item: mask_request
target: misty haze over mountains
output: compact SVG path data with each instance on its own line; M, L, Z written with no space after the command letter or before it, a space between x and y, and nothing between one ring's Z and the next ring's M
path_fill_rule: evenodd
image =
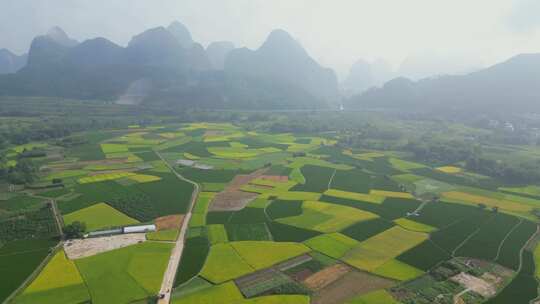
M471 71L470 64L453 65L452 75L444 75L450 68L445 66L442 59L410 57L396 70L382 60L368 61L360 60L353 65L347 78L340 84L334 71L317 63L296 39L284 30L273 30L258 49L236 48L232 42L220 41L209 44L206 49L194 40L188 28L179 22L173 22L167 27L152 28L133 37L125 48L102 37L79 42L69 37L62 29L55 27L46 34L35 38L27 54L18 56L5 49L0 50L0 78L0 96L47 96L78 99L98 99L116 101L123 104L135 104L222 109L244 108L259 109L336 108L343 103L349 108L361 108L426 109L479 110L485 107L496 106L502 109L518 106L524 110L539 111L540 55L519 55L505 62L483 70ZM399 77L406 74L409 78Z

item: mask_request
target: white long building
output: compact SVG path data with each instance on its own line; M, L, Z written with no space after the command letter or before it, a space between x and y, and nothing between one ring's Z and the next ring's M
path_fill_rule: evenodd
M127 234L128 233L143 233L156 231L156 226L152 224L150 225L131 226L125 227L123 228L123 232Z

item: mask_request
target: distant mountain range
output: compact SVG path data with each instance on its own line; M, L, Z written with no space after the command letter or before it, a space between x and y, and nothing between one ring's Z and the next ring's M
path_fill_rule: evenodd
M104 38L97 38L80 42L71 38L60 28L54 28L45 35L37 37L32 41L27 60L14 55L7 51L0 52L0 69L5 75L0 75L0 95L33 96L50 96L83 99L105 99L127 104L133 103L164 104L171 106L226 108L244 107L257 108L317 108L334 101L338 96L337 79L333 71L322 67L310 57L300 44L282 29L272 32L260 48L254 51L244 48L236 50L231 42L217 42L210 44L206 50L198 43L194 41L188 29L178 21L168 26L150 29L133 37L126 47L122 47Z
M498 111L517 111L521 112L532 111L540 111L540 54L522 54L514 57L506 61L485 69L465 75L455 76L442 76L420 80L415 82L405 78L399 78L391 80L379 88L373 88L362 94L353 97L347 100L346 104L348 108L387 108L404 110L427 111L475 111L479 112Z
M179 22L174 22L168 26L150 29L133 37L125 48L102 37L80 42L69 37L62 29L55 27L45 34L34 39L27 55L18 56L5 49L0 50L0 88L0 96L45 96L66 98L107 100L123 104L143 104L155 106L224 109L280 109L336 107L341 98L337 78L333 70L320 66L290 34L282 30L273 31L258 49L237 48L229 41L212 42L206 49L194 40L188 28ZM382 108L421 111L482 111L501 110L540 111L540 54L520 55L486 69L460 76L439 76L415 81L400 77L384 83L393 76L388 65L380 61L370 63L361 60L353 66L349 76L342 85L347 98L343 102L346 108Z

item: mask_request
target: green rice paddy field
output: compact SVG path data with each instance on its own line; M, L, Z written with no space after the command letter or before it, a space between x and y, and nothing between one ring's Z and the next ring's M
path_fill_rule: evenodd
M516 276L487 303L510 303L510 298L525 303L537 296L536 266L533 255L537 221L532 212L540 206L539 188L531 185L491 187L485 177L458 170L443 170L397 156L391 151L360 151L337 146L335 138L310 134L273 134L247 130L229 123L194 123L140 127L101 133L82 133L89 139L79 146L65 148L65 160L51 160L40 182L62 179L65 188L0 197L0 232L14 236L9 239L0 237L0 300L7 298L28 278L32 278L14 297L14 303L148 303L157 296L174 242L179 234L178 227L166 227L145 235L148 241L72 260L62 249L49 252L56 242L36 239L25 228L34 224L23 215L43 205L47 199L55 199L65 226L77 221L86 223L87 232L138 224L162 223L160 217L187 214L194 186L175 175L173 171L201 186L196 200L172 292L172 303L221 303L300 304L341 292L334 290L356 286L387 278L390 285L354 290L327 303L369 304L400 303L394 291L408 282L420 282L438 265L455 257L467 257L498 263ZM325 287L313 287L318 276L334 273L340 268L366 277L350 283L349 277L338 273L334 282ZM4 222L3 214L17 214L16 222ZM48 263L31 276L50 252ZM245 177L256 170L257 176Z

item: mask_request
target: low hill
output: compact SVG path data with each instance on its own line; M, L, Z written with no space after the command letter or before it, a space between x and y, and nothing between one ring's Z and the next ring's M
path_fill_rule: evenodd
M369 90L363 94L352 97L346 104L350 107L368 107L402 109L431 110L482 111L498 110L503 111L540 111L540 54L522 54L483 70L461 76L444 76L420 80L415 82L405 78L400 78L389 81L382 87Z

